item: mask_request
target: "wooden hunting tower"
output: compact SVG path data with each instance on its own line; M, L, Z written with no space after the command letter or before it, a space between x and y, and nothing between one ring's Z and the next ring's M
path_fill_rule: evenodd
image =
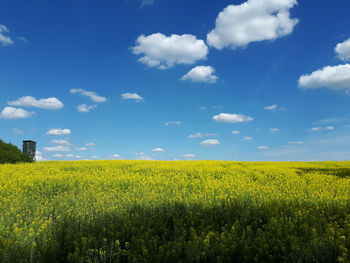
M23 143L23 153L25 153L32 157L33 159L35 158L36 150L36 142L34 141L28 140L24 140Z

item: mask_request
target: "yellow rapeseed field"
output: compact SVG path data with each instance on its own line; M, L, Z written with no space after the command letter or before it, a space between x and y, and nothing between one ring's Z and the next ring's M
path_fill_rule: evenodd
M350 162L317 162L301 163L297 162L265 163L210 161L120 161L39 162L32 164L0 165L0 262L350 262Z

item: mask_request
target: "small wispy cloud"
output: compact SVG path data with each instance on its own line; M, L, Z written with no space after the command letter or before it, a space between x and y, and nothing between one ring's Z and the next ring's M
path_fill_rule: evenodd
M74 88L70 90L70 93L74 94L77 93L90 98L93 101L97 103L102 103L107 101L107 98L99 95L95 92L91 91L88 91L84 89L76 89Z
M67 129L51 129L45 134L48 135L57 135L55 136L69 135L71 134L71 130L66 128Z
M211 137L218 136L218 134L216 133L206 133L196 132L198 133L191 134L187 137L190 138L198 138Z
M213 139L207 139L209 140L205 140L201 142L201 145L208 146L212 146L221 144L219 140Z
M168 126L173 125L180 125L183 123L180 121L167 121L169 122L164 122L164 125Z
M144 98L138 94L136 93L124 93L122 94L121 95L122 99L131 100L136 100L134 101L138 102L144 101Z
M89 112L92 110L97 108L97 105L92 105L83 104L79 105L76 107L77 111L84 113Z

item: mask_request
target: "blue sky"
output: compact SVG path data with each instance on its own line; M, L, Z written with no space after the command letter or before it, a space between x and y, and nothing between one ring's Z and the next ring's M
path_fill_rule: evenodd
M200 0L102 0L46 1L0 0L0 138L21 147L21 140L30 139L38 142L38 160L112 159L199 160L282 161L350 160L350 20L348 14L350 2L346 0L329 1L265 0L233 1L225 0L210 1Z

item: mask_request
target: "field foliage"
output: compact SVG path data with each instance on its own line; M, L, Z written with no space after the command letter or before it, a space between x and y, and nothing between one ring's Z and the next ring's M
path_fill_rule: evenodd
M209 161L185 161L167 162L145 161L120 161L43 162L32 164L0 165L0 262L350 262L350 162L274 163L256 163Z

